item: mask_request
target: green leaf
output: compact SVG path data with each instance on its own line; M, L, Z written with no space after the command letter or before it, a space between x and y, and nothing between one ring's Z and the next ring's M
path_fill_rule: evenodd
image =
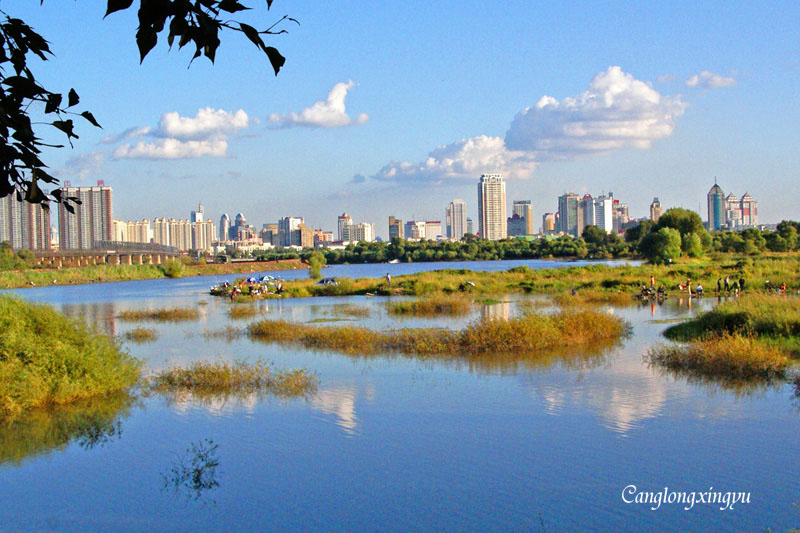
M278 50L273 47L266 47L264 50L268 57L270 62L272 64L276 77L281 67L285 64L285 57L280 54Z
M102 129L103 128L99 124L94 117L91 112L87 111L85 111L81 113L82 118L83 117L93 125L97 127Z
M79 97L75 90L71 88L68 94L68 106L66 107L71 107L79 103Z
M107 7L107 11L103 18L114 12L122 10L127 9L133 4L133 0L108 0Z

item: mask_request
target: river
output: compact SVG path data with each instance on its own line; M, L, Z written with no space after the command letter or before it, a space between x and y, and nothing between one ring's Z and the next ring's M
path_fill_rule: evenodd
M0 427L0 530L222 530L311 529L344 530L474 529L562 531L567 530L785 530L799 523L800 481L793 466L799 456L800 408L789 384L736 390L651 369L641 358L669 324L714 305L714 299L600 308L630 321L633 334L612 349L551 359L542 363L427 360L395 355L360 357L204 336L202 332L248 323L228 318L229 301L206 295L208 287L226 276L25 289L14 292L22 297L51 304L68 314L86 320L114 336L140 325L115 319L120 310L189 305L201 311L199 321L157 325L158 342L125 345L150 371L198 360L264 360L279 368L306 368L318 374L319 388L310 398L293 399L250 396L221 399L158 396L108 400L76 410L33 416L12 427ZM428 325L456 328L483 315L512 317L526 296L514 295L497 304L477 305L470 317L405 320L387 315L382 297L320 298L254 302L264 317L303 321L333 320L383 329ZM525 261L336 266L325 269L324 276L375 277L442 268L503 270L525 263L535 269L576 263ZM665 502L660 505L631 503L637 493L664 492L668 494L746 492L750 501L721 511L722 505L697 502L694 506ZM369 308L369 316L355 319L346 313L345 303ZM180 473L202 472L201 484ZM280 274L289 279L306 273L292 271Z

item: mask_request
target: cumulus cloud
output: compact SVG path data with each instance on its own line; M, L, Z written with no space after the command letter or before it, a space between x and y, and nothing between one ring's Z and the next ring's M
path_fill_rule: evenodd
M306 127L321 127L326 128L365 124L370 117L364 113L360 114L353 120L346 114L345 101L348 90L354 87L355 83L351 80L347 82L340 82L334 85L325 100L318 100L311 107L304 109L298 113L293 112L286 114L273 114L269 116L270 122L285 127L301 126Z
M141 141L132 146L128 144L121 145L113 151L113 158L118 159L178 159L197 158L206 156L217 157L225 157L227 152L227 139L221 135L207 140L182 141L174 138L166 139L158 139L152 142Z
M107 157L107 152L92 152L71 158L65 162L65 164L57 170L57 175L65 175L77 177L83 180L88 176L99 173Z
M587 90L573 98L566 98L560 101L550 96L544 96L533 106L518 112L504 138L510 150L524 150L535 154L538 159L570 158L578 155L600 153L627 148L648 149L653 141L671 135L677 118L683 114L686 106L679 97L662 96L649 85L624 72L617 66L612 66L592 79Z
M473 180L482 173L493 172L501 172L510 179L529 178L537 165L531 155L523 151L508 151L502 138L482 135L438 147L429 154L425 161L415 164L407 162L393 162L383 167L373 178L383 181L391 181L399 183L428 182L439 183L452 179Z
M248 127L249 121L247 114L241 109L233 113L223 110L217 110L207 107L199 110L194 117L181 117L177 112L165 113L160 119L157 135L167 138L172 138L184 140L193 140L204 139L214 135L225 134Z
M143 136L149 134L152 130L152 128L148 126L136 127L129 128L122 132L116 135L111 135L101 139L101 143L108 144L115 144L119 142L130 138Z
M126 143L119 146L111 153L114 159L181 159L205 157L223 157L227 156L228 134L247 128L252 122L243 110L232 112L207 107L198 110L194 117L182 117L176 111L162 115L157 128L143 127L131 128L119 135L112 137L109 142L117 142L134 137L151 137L147 140L140 140L134 144Z
M736 78L722 76L709 71L703 71L699 74L696 74L687 79L685 83L687 87L700 87L713 89L737 85Z
M481 173L502 172L507 179L525 179L531 176L539 162L554 159L565 159L629 148L648 149L653 141L671 135L677 120L683 113L686 107L680 96L663 96L649 85L622 71L620 67L613 66L596 75L583 93L560 101L550 96L542 96L534 106L524 109L515 116L504 138L484 135L469 138L435 148L421 163L399 162L395 161L388 164L372 177L377 180L399 183L440 183L449 179L475 180Z

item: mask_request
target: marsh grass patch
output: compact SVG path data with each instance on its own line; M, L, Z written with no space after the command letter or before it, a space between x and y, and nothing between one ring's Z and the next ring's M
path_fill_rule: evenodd
M200 315L196 308L182 308L176 307L174 308L165 308L142 310L125 310L120 312L117 316L118 319L129 322L146 321L169 322L176 322L198 320Z

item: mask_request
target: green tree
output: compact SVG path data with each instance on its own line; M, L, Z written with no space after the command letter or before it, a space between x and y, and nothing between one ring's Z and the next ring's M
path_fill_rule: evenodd
M312 279L317 279L321 278L321 270L326 263L326 258L321 252L317 251L313 251L310 255L308 261L308 267L309 277Z
M602 229L595 225L587 225L584 229L582 233L582 237L584 241L588 244L600 244L605 242L608 234Z
M644 220L637 225L626 229L624 236L625 241L636 247L646 235L652 231L656 224L653 220Z
M685 253L690 257L697 258L703 256L703 247L701 239L699 235L694 233L683 235L681 249Z
M81 117L93 125L101 127L90 111L75 111L80 99L74 88L63 94L46 88L38 81L32 68L43 66L36 61L48 61L53 54L46 39L23 21L0 10L0 147L0 198L13 194L20 200L47 205L49 201L64 202L67 210L74 211L69 202L78 202L77 198L66 198L58 188L46 193L40 189L39 184L58 185L58 180L47 172L47 165L41 158L42 148L64 146L46 144L40 136L48 128L59 130L71 146L73 139L77 139L73 117ZM278 50L264 43L262 36L286 33L276 27L285 20L297 21L286 16L262 31L244 22L228 19L232 14L251 9L247 5L255 2L248 0L138 0L139 26L135 35L141 62L157 44L159 36L165 36L169 47L176 43L179 49L191 43L195 49L190 63L202 55L214 63L222 32L239 32L265 54L277 75L285 60ZM131 8L134 0L108 0L105 16ZM266 0L268 10L273 0Z
M696 212L681 208L671 208L664 213L659 219L655 227L655 231L664 228L672 228L677 230L681 236L688 234L695 233L700 234L704 229L702 220Z
M662 264L667 263L680 256L682 242L680 233L675 229L666 227L650 233L640 242L639 251L649 262L657 264Z

